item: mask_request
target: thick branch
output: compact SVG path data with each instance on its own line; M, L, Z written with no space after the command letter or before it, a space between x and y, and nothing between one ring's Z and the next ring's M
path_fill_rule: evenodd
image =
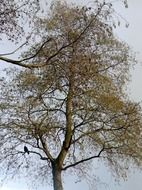
M43 147L43 149L48 158L52 161L54 161L54 160L47 147L46 142L44 142L44 140L40 135L39 139L40 138L41 143Z
M83 159L74 163L67 166L62 169L63 170L65 170L71 167L73 167L77 165L85 162L91 160L95 158L99 158L101 155L101 153L105 150L104 146L99 152L98 154L85 159Z
M70 148L72 137L72 125L73 127L72 120L72 104L73 88L73 76L71 73L69 84L69 88L67 97L66 102L66 130L65 137L63 143L62 148L57 158L57 162L58 161L60 166L62 166L63 163L68 150Z
M44 157L39 153L34 151L29 151L29 153L33 153L34 154L39 155L41 160L48 160L48 158Z

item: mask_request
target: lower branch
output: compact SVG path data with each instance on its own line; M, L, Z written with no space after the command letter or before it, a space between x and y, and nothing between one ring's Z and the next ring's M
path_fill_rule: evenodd
M31 153L39 155L41 160L48 160L48 158L47 157L43 157L40 153L33 151L29 151L29 153Z
M79 164L93 159L96 158L100 157L101 153L105 150L104 146L99 152L98 155L92 156L88 158L84 159L81 160L67 166L62 169L63 170L65 170L71 167L73 167Z
M43 136L40 136L40 140L43 147L43 149L47 157L52 161L54 160L52 156L48 150L46 143L42 137Z
M29 151L29 153L32 153L37 155L41 157L39 158L42 160L50 160L46 157L44 157L39 153L35 151ZM18 151L15 155L17 154L21 154L25 155L26 153L22 151Z

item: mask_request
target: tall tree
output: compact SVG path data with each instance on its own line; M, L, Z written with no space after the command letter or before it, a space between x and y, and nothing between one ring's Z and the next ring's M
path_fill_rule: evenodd
M28 68L22 70L16 69L7 71L9 78L1 78L1 91L0 108L1 106L0 134L1 142L0 147L1 151L0 160L1 165L7 167L7 172L14 173L18 171L32 170L36 177L44 177L52 175L54 190L63 190L62 177L62 172L66 171L83 172L90 172L87 164L91 165L93 160L100 159L106 163L110 170L120 176L124 176L129 168L128 162L141 167L141 138L142 127L140 106L129 99L124 90L129 78L129 70L134 61L128 46L124 43L115 38L109 18L111 18L112 10L111 3L99 3L97 0L94 7L80 7L70 6L66 3L56 2L52 7L51 12L49 17L45 19L40 19L36 26L40 29L42 35L44 34L42 42L38 43L23 55L23 60L17 61L5 60Z

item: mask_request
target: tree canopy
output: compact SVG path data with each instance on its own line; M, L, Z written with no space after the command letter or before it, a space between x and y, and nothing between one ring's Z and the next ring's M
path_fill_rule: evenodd
M0 136L1 140L0 149L1 153L0 158L0 164L7 168L7 172L13 174L27 170L37 177L45 178L52 175L54 190L63 190L61 172L68 171L89 173L88 162L91 166L93 160L98 159L105 162L112 172L122 177L126 174L130 163L140 167L142 158L141 151L141 140L142 124L141 109L139 105L131 101L125 91L126 85L129 79L129 71L135 61L127 44L116 38L113 33L113 20L111 23L112 13L112 4L104 2L102 3L96 2L94 7L82 7L70 5L57 1L51 7L51 12L47 18L40 18L36 23L37 30L42 32L38 34L42 41L36 43L28 51L23 54L23 61L15 61L9 60L9 62L26 67L22 69L15 68L6 71L9 77L1 78L0 123Z
M16 43L19 41L19 37L20 39L25 35L26 29L25 31L25 26L28 27L28 25L31 25L31 19L37 15L35 14L39 11L40 7L38 0L29 0L31 1L23 0L18 0L20 1L12 0L1 0L0 3L0 32L1 36L0 40L1 40L5 37L6 37L13 42L17 42Z

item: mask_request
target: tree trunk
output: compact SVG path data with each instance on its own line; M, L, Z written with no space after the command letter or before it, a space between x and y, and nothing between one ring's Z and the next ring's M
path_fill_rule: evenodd
M53 182L53 186L54 190L63 190L62 180L61 175L61 169L58 168L60 167L57 167L55 163L52 163L52 168Z

